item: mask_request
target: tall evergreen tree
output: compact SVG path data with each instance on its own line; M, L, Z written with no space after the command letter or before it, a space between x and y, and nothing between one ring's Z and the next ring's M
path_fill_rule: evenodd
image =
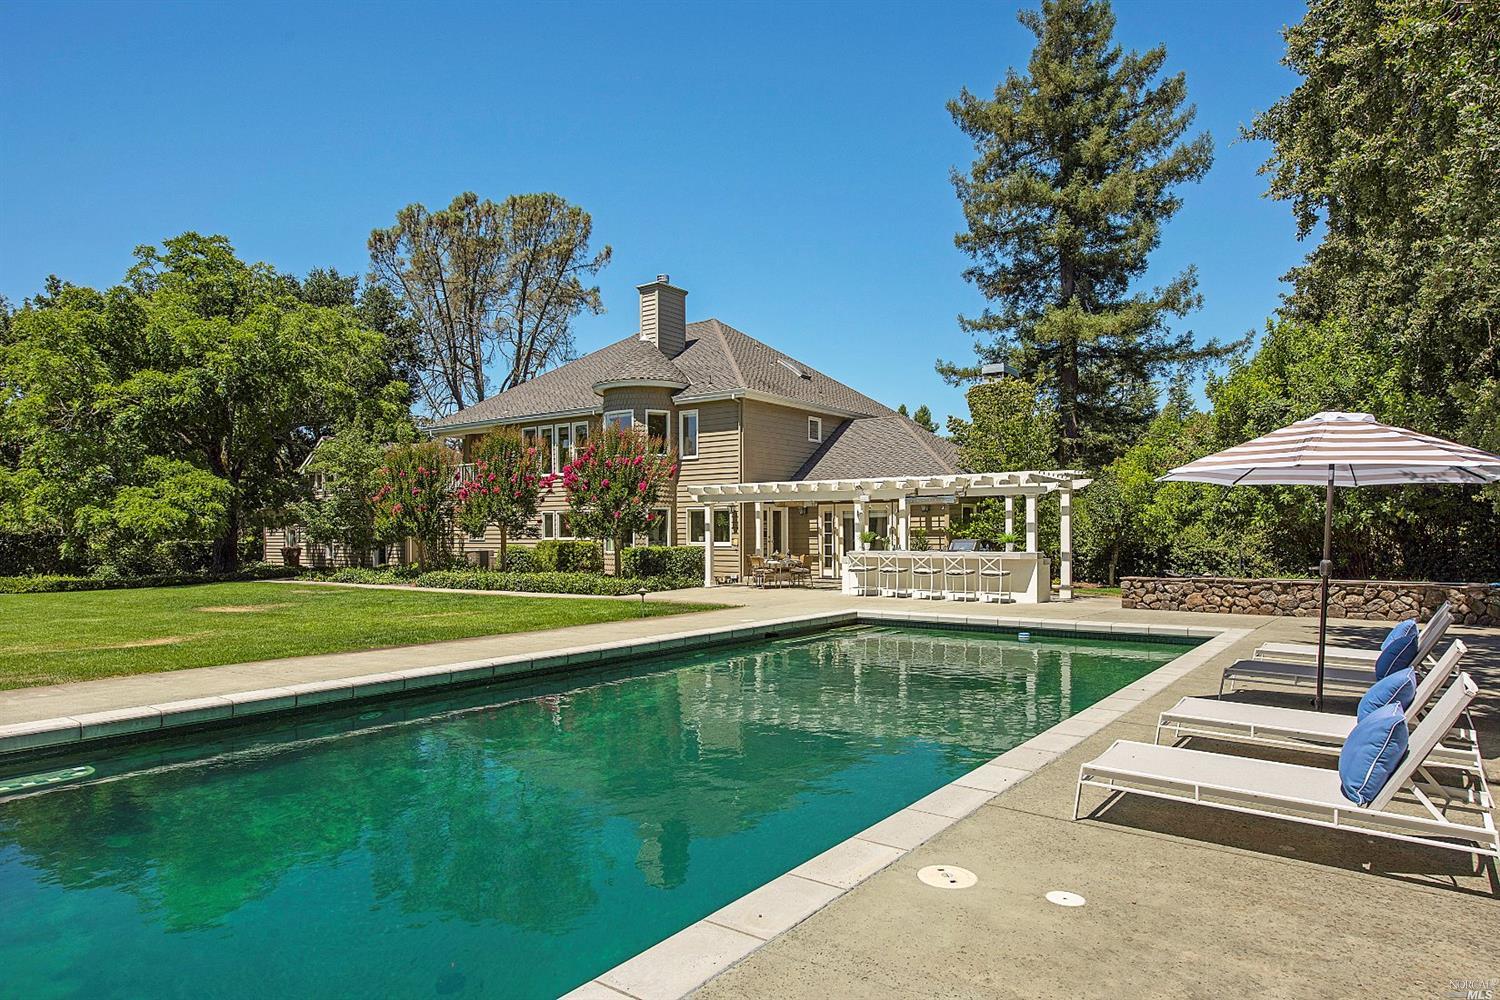
M952 175L968 226L955 242L974 262L964 273L991 303L979 317L960 317L962 326L974 335L981 362L1006 360L1025 380L1041 380L1055 400L1060 422L1058 465L1101 465L1123 450L1149 423L1156 406L1155 380L1222 358L1240 345L1194 344L1192 332L1171 330L1168 319L1185 316L1200 304L1193 267L1158 289L1131 290L1160 240L1161 227L1182 205L1175 186L1202 178L1212 163L1212 142L1206 133L1185 139L1194 116L1182 74L1161 78L1165 48L1125 53L1111 40L1116 18L1103 0L1045 0L1040 11L1023 11L1017 16L1038 38L1025 73L1010 69L989 100L964 90L948 109L979 154L967 172ZM974 377L978 366L939 362L938 370L955 383Z

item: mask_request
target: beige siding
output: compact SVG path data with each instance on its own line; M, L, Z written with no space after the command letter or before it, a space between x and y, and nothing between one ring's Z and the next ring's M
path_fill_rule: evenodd
M267 528L263 533L263 561L272 565L285 565L282 551L286 543L286 528Z
M791 480L839 423L837 418L815 414L804 410L756 401L746 401L744 405L745 446L743 482L770 482ZM808 441L808 417L818 417L822 423L822 437L819 442Z
M681 461L673 521L673 535L678 544L687 544L688 517L686 512L691 502L686 491L686 486L741 482L741 404L737 401L716 401L683 408L698 410L698 457ZM713 546L713 571L716 576L739 575L742 571L740 537L747 521L742 513L735 520L731 546ZM708 525L711 535L711 518Z

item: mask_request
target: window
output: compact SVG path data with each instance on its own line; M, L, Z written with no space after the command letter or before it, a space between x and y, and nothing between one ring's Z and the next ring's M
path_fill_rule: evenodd
M687 540L689 544L704 544L706 536L706 510L702 508L695 508L688 511L688 525Z
M669 415L668 411L646 410L646 426L647 436L660 442L660 450L663 454L668 450L670 441L669 422Z
M560 472L563 467L572 461L573 457L571 426L566 424L556 426L556 434L557 446L553 453L552 472Z
M551 463L555 462L556 448L556 435L554 427L549 426L541 428L541 439L546 453L539 456L541 468L545 471L552 467Z
M557 537L562 538L572 538L573 536L570 519L570 515L566 513L558 513L556 517L557 533Z
M301 529L293 527L287 529L285 543L286 547L299 547L302 539L301 534Z
M686 410L679 413L679 457L683 459L693 459L698 457L698 410Z
M604 414L604 427L608 429L613 428L618 431L627 431L633 429L633 412L628 410L621 411L611 411Z
M587 442L589 434L589 428L587 422L581 422L573 424L573 447L576 454L580 453Z
M821 419L816 417L808 417L808 442L822 442L822 430Z
M652 519L647 525L646 535L649 544L655 546L664 546L669 544L670 534L670 512L668 508L662 507L652 509Z
M551 513L542 513L542 537L548 539L556 537L555 532L555 515Z
M713 509L713 541L715 546L726 546L731 544L731 534L732 528L731 509L726 507Z
M482 529L476 533L467 533L467 539L470 542L484 542L484 530Z
M536 447L538 440L538 429L534 427L529 427L522 430L523 443L528 447Z

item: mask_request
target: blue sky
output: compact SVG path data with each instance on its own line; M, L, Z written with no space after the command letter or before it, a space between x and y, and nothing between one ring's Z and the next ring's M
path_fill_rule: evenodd
M715 316L890 403L930 404L938 415L962 411L962 396L933 373L933 359L973 356L955 315L983 308L951 239L963 222L947 174L973 157L943 106L963 86L988 94L1010 65L1025 66L1032 38L1014 19L1018 4L649 4L445 5L9 3L0 7L6 58L0 61L0 291L17 303L52 273L101 288L119 280L135 247L188 229L229 235L242 255L299 274L320 265L363 274L367 234L413 200L435 208L467 188L496 199L513 192L552 190L587 208L615 257L600 279L608 314L578 322L579 348L588 351L635 330L635 285L663 271L689 291L689 319ZM1186 323L1200 337L1235 337L1262 324L1279 300L1279 277L1303 255L1287 207L1262 198L1264 145L1235 141L1237 129L1296 82L1280 64L1282 27L1301 18L1301 3L1154 2L1117 2L1118 39L1129 48L1166 43L1169 71L1182 70L1218 157L1206 181L1184 188L1185 208L1167 229L1148 281L1197 263L1206 305Z

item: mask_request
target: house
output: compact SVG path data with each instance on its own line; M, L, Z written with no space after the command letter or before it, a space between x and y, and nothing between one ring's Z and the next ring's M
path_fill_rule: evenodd
M947 543L950 524L981 496L1005 496L1008 513L1015 497L1026 497L1028 553L1037 556L1035 500L1042 492L1064 491L1064 537L1067 533L1067 494L1084 483L1073 472L970 474L963 469L955 446L874 399L717 319L687 322L686 293L663 275L639 287L639 332L438 421L430 432L459 441L466 456L477 438L500 425L512 427L546 445L558 470L583 443L606 427L637 429L669 444L680 456L678 479L656 518L650 543L706 546L705 582L744 579L755 553L805 555L815 575L838 580L846 574L844 555L863 550L867 530L903 549L921 532L935 549ZM540 538L568 538L572 533L563 496L557 492L543 502L535 529ZM1051 570L1032 559L1032 596L1045 601ZM462 540L467 553L497 551L498 533ZM1064 543L1064 584L1071 559Z

